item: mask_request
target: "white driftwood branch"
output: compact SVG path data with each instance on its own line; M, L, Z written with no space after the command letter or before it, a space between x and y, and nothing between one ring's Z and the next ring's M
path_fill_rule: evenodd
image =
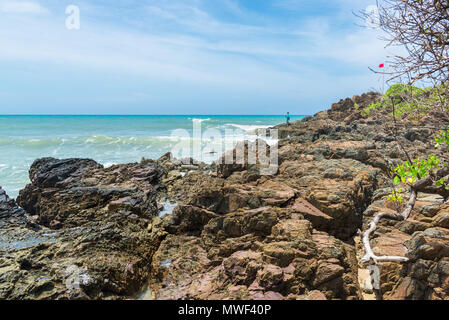
M387 213L378 213L370 224L370 228L365 232L363 238L363 242L365 249L366 254L361 260L362 263L367 263L372 259L376 265L378 261L400 262L407 262L408 258L396 256L376 256L373 251L370 244L370 237L371 233L375 231L378 223L380 219L386 216L392 216Z
M363 238L363 242L365 250L365 256L361 260L362 263L366 263L373 260L376 265L379 261L389 262L406 262L410 260L406 257L392 256L376 256L373 251L371 247L370 240L370 236L376 229L379 222L381 218L387 217L396 220L402 221L407 220L416 202L417 197L417 193L413 187L411 190L410 198L402 214L397 214L387 213L383 212L376 215L370 224L370 228L365 232Z

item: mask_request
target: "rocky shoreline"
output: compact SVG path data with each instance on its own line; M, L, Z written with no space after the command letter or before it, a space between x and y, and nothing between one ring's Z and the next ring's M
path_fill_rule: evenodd
M89 159L37 159L30 168L30 184L23 189L17 199L0 203L0 299L132 299L139 297L158 299L286 299L309 300L339 299L350 300L373 299L449 299L449 206L441 196L421 194L410 219L402 222L383 221L373 236L372 245L376 253L410 257L408 264L380 263L380 290L374 290L368 266L359 264L364 253L360 240L360 230L364 230L375 213L396 209L385 198L391 191L391 185L385 174L390 164L400 160L401 154L386 127L385 114L379 113L364 117L360 109L381 98L376 93L369 93L340 101L327 110L288 126L279 125L279 170L275 176L260 176L259 165L186 165L178 161L171 161L169 153L156 161L144 159L139 163L104 167ZM432 144L431 131L427 129L404 129L400 134L405 138L405 147L414 158L423 155Z

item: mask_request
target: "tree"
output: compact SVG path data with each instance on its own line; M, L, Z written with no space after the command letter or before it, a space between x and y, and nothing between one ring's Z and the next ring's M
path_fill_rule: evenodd
M378 5L379 11L379 27L387 34L384 38L388 46L399 46L405 49L407 54L393 56L389 64L393 69L390 80L405 80L410 84L420 80L430 80L436 85L447 83L449 78L449 0L384 0Z
M439 0L384 0L378 3L380 17L378 26L388 35L384 38L389 46L401 46L406 49L406 54L394 56L389 64L392 69L390 73L390 80L405 80L409 84L419 81L429 81L435 86L427 93L410 85L397 85L384 96L384 100L378 104L368 108L370 112L376 108L389 109L393 118L392 133L398 146L402 151L406 159L405 163L391 167L390 173L393 186L401 184L406 187L409 194L408 199L403 210L394 214L382 212L375 216L370 224L370 228L364 233L363 242L366 253L362 260L363 263L386 261L407 262L405 257L377 256L373 253L370 243L370 236L382 218L388 218L396 220L407 220L415 205L419 192L433 193L442 195L445 199L449 198L449 183L447 177L449 173L448 161L435 152L424 159L412 159L403 146L399 137L398 129L405 127L397 121L398 109L402 108L408 112L425 110L427 114L433 114L435 119L435 141L437 145L444 144L449 148L449 123L447 99L448 95L447 86L449 82L449 1ZM395 188L389 197L390 201L403 203L402 190Z

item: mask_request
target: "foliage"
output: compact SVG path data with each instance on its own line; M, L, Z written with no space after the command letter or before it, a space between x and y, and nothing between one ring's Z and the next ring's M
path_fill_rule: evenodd
M420 88L411 85L401 84L393 84L382 97L380 102L373 103L362 110L362 115L366 117L376 110L388 110L393 116L393 106L394 108L394 115L399 118L406 116L411 119L418 118L426 114L437 104L441 103L446 104L446 95L441 95L440 92L444 90L443 86L438 87Z
M447 166L448 164L441 161L441 159L435 155L431 155L426 159L417 159L411 162L409 160L402 164L399 164L395 167L391 167L391 172L393 176L393 184L396 186L402 183L409 185L415 183L418 179L422 179L428 176L432 172L439 169L442 166ZM435 139L436 144L435 147L438 148L442 143L449 147L449 127L448 129L439 131ZM402 189L394 189L391 195L387 196L387 200L403 204ZM434 183L438 187L443 187L447 190L449 190L449 181L442 178Z
M433 155L426 160L422 159L417 159L412 162L408 161L407 160L404 164L400 164L395 167L390 168L392 172L394 176L393 184L396 185L400 184L401 182L407 184L412 184L418 180L424 178L434 169L438 169L439 167L440 160L437 156Z
M446 130L442 130L440 131L435 139L436 143L436 146L434 147L438 148L442 143L445 143L449 148L449 128Z
M391 202L395 202L401 204L405 203L402 195L402 189L394 189L388 197L387 195L387 200Z
M373 112L371 111L382 109L382 103L378 102L380 103L373 103L371 104L367 107L362 110L361 113L364 117L368 116Z

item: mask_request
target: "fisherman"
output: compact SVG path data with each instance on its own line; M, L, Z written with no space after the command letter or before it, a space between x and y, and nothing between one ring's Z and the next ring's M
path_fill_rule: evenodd
M4 202L8 200L9 199L8 195L6 195L5 189L4 191L0 185L0 202Z
M291 117L290 119L290 114L288 111L286 117L285 115L286 119L286 122L287 126L290 126L290 121Z

